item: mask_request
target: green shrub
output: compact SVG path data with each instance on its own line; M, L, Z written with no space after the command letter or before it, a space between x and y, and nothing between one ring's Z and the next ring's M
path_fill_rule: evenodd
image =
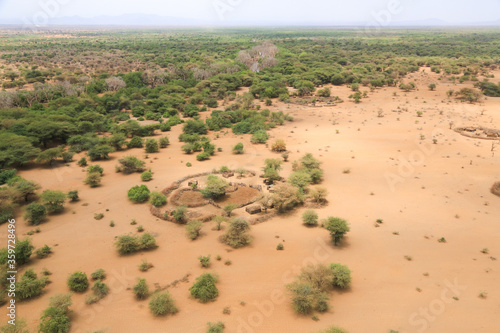
M95 295L101 299L106 296L109 292L109 287L104 283L99 280L97 281L96 281L92 287L92 291L93 291Z
M87 166L88 163L86 158L84 157L82 157L77 163L80 167L84 167Z
M218 322L216 323L210 323L206 324L208 325L207 333L223 333L224 331L225 326L223 322Z
M52 249L47 245L45 245L45 246L36 250L35 253L39 259L45 258L50 255L51 252L52 254Z
M42 292L47 283L47 278L43 278L39 279L36 273L31 269L27 269L19 281L16 282L16 298L20 300L24 300L32 298L39 296Z
M66 293L68 294L57 294L54 296L50 298L49 305L50 307L54 307L62 310L68 313L69 309L69 308L72 304L72 299L71 301L72 294L70 293Z
M204 161L209 159L211 155L210 154L206 152L203 152L199 154L195 157L199 161Z
M152 235L148 233L144 233L139 239L140 247L141 250L151 250L157 248L156 240Z
M136 252L140 250L140 245L137 238L132 236L128 236L126 235L118 238L117 242L115 244L118 250L118 251L121 255L125 255L130 254Z
M26 208L26 213L25 211L24 219L30 223L32 225L39 225L45 219L47 215L47 211L44 205L36 203L30 203Z
M347 221L344 220L339 218L333 217L328 217L327 219L323 221L325 228L325 229L329 230L335 245L339 244L338 243L350 229L349 225L348 225Z
M117 160L121 164L117 167L117 171L120 171L126 174L130 174L136 172L140 172L144 171L144 168L145 162L140 160L136 157L132 156L128 156Z
M241 142L237 144L233 147L232 152L233 150L233 154L243 154L244 152L244 147L243 143L242 144Z
M202 256L198 257L199 260L201 265L203 268L207 268L210 267L211 263L210 260L211 256L209 255L207 256Z
M218 199L222 197L226 194L226 189L229 185L226 181L214 175L209 175L207 180L206 187L204 188L200 191L205 197L214 199Z
M89 282L86 274L82 272L74 272L68 279L67 283L70 290L77 292L83 292L87 290L89 286Z
M145 149L146 153L157 153L159 150L159 146L158 141L152 138L146 140Z
M149 199L150 195L150 190L144 185L139 185L132 187L128 192L128 198L132 201L137 203L141 203L145 202Z
M153 177L153 175L151 171L146 171L141 174L141 180L145 182L151 181Z
M73 202L75 202L79 200L78 190L73 190L68 192L67 197Z
M178 206L172 213L175 220L179 223L186 223L186 217L187 207L185 206Z
M174 314L178 312L178 308L176 306L172 297L168 291L161 293L157 293L153 295L151 300L149 303L149 308L153 315L158 316L164 316L170 314Z
M255 144L263 144L267 142L268 138L267 132L264 130L258 130L253 134L251 138L251 142Z
M294 186L300 189L300 190L304 191L308 185L312 183L311 175L307 173L302 171L297 171L292 173L289 177L288 181Z
M102 280L106 278L106 274L104 269L98 269L91 274L91 279L94 280Z
M207 273L202 275L196 279L196 281L190 289L190 292L193 297L203 303L206 303L210 301L215 301L219 294L216 284L218 280L216 276Z
M283 152L287 150L286 147L286 143L282 140L278 139L272 144L271 149L274 152Z
M48 213L57 213L61 212L64 208L64 203L66 199L66 194L61 191L45 190L41 195L41 199L43 203L46 207Z
M139 279L137 284L134 286L133 291L134 294L137 299L142 300L146 299L149 295L149 289L148 287L145 279Z
M322 293L309 284L302 282L296 282L287 286L291 292L292 296L292 302L294 310L297 314L307 315L311 313L315 310L317 303L318 296Z
M234 248L237 248L245 246L251 243L252 239L247 233L250 229L250 226L247 221L241 218L235 218L231 220L231 221L228 229L226 233L219 238L224 243Z
M87 172L88 174L97 172L101 175L103 175L103 172L104 170L100 165L96 164L94 165L92 165L87 168Z
M154 267L153 264L148 262L149 261L144 260L143 259L141 263L138 267L141 272L145 272L149 270L149 269Z
M18 265L22 265L28 262L29 261L33 251L35 247L31 244L31 240L30 238L26 238L22 240L17 240L15 248L15 256L16 264Z
M281 243L279 243L276 248L278 250L284 250L284 245Z
M165 147L169 146L170 142L168 137L163 137L159 139L159 144L160 148L167 148Z
M150 196L150 201L149 201L153 206L158 207L163 206L167 203L167 199L166 196L159 192L152 192Z
M318 214L313 210L307 210L303 213L302 218L302 219L305 225L310 226L316 226L318 223Z
M16 169L3 169L5 170L0 170L0 185L3 185L7 183L7 181L15 176L17 171Z
M351 280L351 272L347 266L336 263L332 263L330 266L331 271L332 269L333 279L333 286L341 288L347 288L350 286Z
M93 172L95 173L91 173L87 174L87 176L84 182L92 188L97 187L100 185L102 176L101 175L99 172Z
M198 238L200 236L203 223L199 221L189 221L186 226L186 229L188 237L189 238L192 240L194 240Z
M126 143L126 144L129 149L132 148L142 148L144 140L140 137L134 136L130 141Z
M40 320L39 331L41 333L65 333L69 332L71 323L69 318L65 310L59 308L53 307L49 307L44 311L43 315Z
M157 246L155 238L149 233L144 233L140 238L132 236L127 235L119 237L115 244L120 255L126 255L143 250L150 250L156 248Z

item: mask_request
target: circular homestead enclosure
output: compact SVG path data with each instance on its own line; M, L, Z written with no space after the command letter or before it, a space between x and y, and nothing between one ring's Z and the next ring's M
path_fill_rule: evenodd
M227 216L223 208L229 205L233 205L235 209L246 207L256 202L264 189L262 185L258 184L261 180L257 177L255 172L248 171L244 175L238 176L233 172L208 172L191 175L182 178L176 181L162 191L167 198L167 205L163 207L150 206L150 211L155 217L172 222L177 222L173 216L173 212L177 207L182 206L187 207L186 216L186 220L196 220L206 222L218 215ZM229 186L226 189L226 194L221 198L217 200L206 198L199 189L205 188L209 175L215 175L226 180ZM250 223L257 223L268 219L275 215L272 213L262 213L258 217L253 219ZM242 213L248 217L253 214L243 210Z

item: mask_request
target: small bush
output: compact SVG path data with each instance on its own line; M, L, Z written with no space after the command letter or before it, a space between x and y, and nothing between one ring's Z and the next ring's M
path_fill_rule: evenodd
M48 307L44 312L40 320L39 331L41 333L65 333L69 332L71 323L66 310L54 307Z
M234 218L230 223L228 230L225 234L220 237L220 240L224 243L234 248L237 248L245 246L251 243L252 239L247 233L250 229L250 226L247 221L241 218Z
M237 144L233 147L232 151L233 153L234 154L243 154L244 152L244 146L241 142Z
M26 208L26 213L25 211L24 219L32 225L38 225L43 222L47 215L47 211L44 205L36 203L30 203Z
M142 181L147 182L152 180L153 179L153 175L151 171L146 171L142 173L141 176L140 175Z
M127 235L119 237L115 244L119 253L122 255L126 255L137 252L143 250L150 250L156 248L157 246L155 238L149 233L145 233L140 237L141 238Z
M332 263L330 266L331 271L332 269L333 279L333 286L336 287L343 288L347 288L350 286L351 280L351 272L347 266L336 263Z
M193 297L203 303L206 303L210 301L215 301L219 294L218 290L215 284L219 280L216 276L207 273L202 275L196 279L196 281L190 289L190 292Z
M282 140L277 140L272 144L271 149L274 152L283 152L287 150L286 147L286 143Z
M197 239L200 236L203 223L199 221L191 221L187 223L186 228L187 234L189 239L193 240Z
M132 156L128 156L118 160L119 164L121 165L117 166L117 171L121 171L125 174L129 174L137 172L143 172L144 168L145 162L140 160L136 157Z
M222 197L226 194L226 189L229 185L226 181L214 175L209 175L207 180L206 187L204 188L200 191L205 197L214 199L218 199Z
M92 165L87 168L87 172L88 174L97 172L101 175L103 175L104 170L103 169L100 165L96 164L94 165Z
M94 219L96 220L100 220L104 218L104 214L102 213L95 213L94 215Z
M312 201L316 203L321 204L326 202L326 198L328 194L328 192L326 188L322 187L316 187L309 190L309 199L310 197Z
M87 166L88 163L86 158L84 157L82 157L77 163L80 167L84 167Z
M158 141L152 138L146 140L145 149L146 153L157 153L159 150L159 146Z
M57 213L61 212L64 208L64 203L66 199L66 194L61 191L45 190L41 195L41 199L46 208L48 213Z
M89 284L88 279L86 274L82 272L74 272L68 279L67 283L70 290L77 292L83 292L87 290L89 286Z
M49 256L52 252L52 249L47 245L45 245L45 246L36 250L35 253L39 259L45 258Z
M209 159L211 155L210 154L206 152L203 152L199 154L195 157L199 161L204 161Z
M159 192L152 192L150 196L150 201L149 201L153 206L158 207L164 206L167 202L167 200L166 196Z
M149 308L153 315L158 316L164 316L170 314L174 314L178 312L178 308L176 307L173 299L169 292L158 293L153 295L151 300L149 303Z
M150 190L144 185L139 185L132 187L128 192L128 198L132 201L137 203L141 203L145 202L149 199L150 195Z
M163 137L159 139L159 144L160 148L165 148L169 146L170 142L168 137Z
M99 280L100 281L96 281L92 287L92 290L96 296L100 298L100 299L106 296L109 292L109 287L104 283Z
M35 247L31 244L31 240L30 238L26 238L22 240L17 240L17 242L15 248L15 257L16 263L17 265L21 265L25 264L29 261L33 251Z
M251 138L251 142L254 144L263 144L267 142L268 138L268 136L265 130L258 130L253 134Z
M218 322L216 323L210 323L206 324L208 325L207 333L223 333L224 331L225 326L223 322Z
M318 214L313 210L307 210L303 213L302 218L302 219L305 225L310 226L316 226L318 223Z
M202 256L198 257L199 260L201 265L203 268L207 268L210 267L211 263L210 258L212 257L209 255L207 256Z
M68 192L67 197L73 202L75 202L79 200L78 190L73 190Z
M99 172L95 172L91 173L88 173L86 178L84 182L86 184L93 188L96 187L98 187L100 185L102 176L101 175Z
M126 144L128 148L142 148L143 146L143 142L144 142L142 138L140 137L134 136L130 141L126 143Z
M146 260L142 260L141 264L139 265L139 269L141 272L145 272L149 270L149 269L154 267L154 265Z
M133 287L133 292L135 296L138 300L142 300L146 299L149 295L149 289L148 287L145 279L139 279L137 284Z
M106 274L104 269L98 269L91 274L91 279L94 280L102 280L106 278Z
M186 223L186 217L187 207L185 206L178 206L172 213L175 220L179 223Z
M19 281L16 282L16 298L20 300L24 300L36 297L42 294L43 289L47 283L47 279L46 277L39 279L36 273L31 269L27 269Z
M276 249L279 250L284 250L284 245L281 243L278 244Z

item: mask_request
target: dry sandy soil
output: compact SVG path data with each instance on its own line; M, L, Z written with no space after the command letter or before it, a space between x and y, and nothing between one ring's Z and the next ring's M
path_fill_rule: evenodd
M228 332L315 332L333 325L341 326L353 333L398 331L402 333L425 332L499 332L500 286L500 252L500 199L489 192L492 184L500 179L500 150L492 157L491 141L464 137L450 129L450 121L456 126L500 127L500 99L489 98L480 104L466 104L446 98L446 91L464 86L438 81L428 70L413 75L420 90L406 93L396 88L381 88L358 104L348 101L349 88L332 86L332 92L346 101L336 106L311 107L275 102L271 109L290 113L296 120L271 131L272 139L285 139L292 161L309 152L321 159L325 174L323 185L329 189L329 205L318 210L320 217L337 216L349 221L351 229L338 248L332 245L327 231L321 228L305 228L300 221L303 208L252 227L253 244L246 248L231 250L217 240L221 232L213 230L213 223L205 223L203 236L195 241L188 240L184 227L154 218L146 204L133 204L127 200L127 189L141 182L138 174L124 175L113 171L119 157L131 154L143 158L143 149L114 153L111 160L99 163L105 170L101 187L92 189L82 183L86 173L76 165L32 169L20 172L21 176L39 182L44 189L79 190L81 201L67 204L65 213L50 218L32 238L38 248L47 243L55 252L45 260L34 259L29 266L40 272L45 266L53 273L42 297L19 304L18 313L35 330L41 313L52 295L69 292L65 281L72 272L80 270L88 274L101 267L107 271L111 294L92 306L84 304L85 295L73 295L72 332L206 332L206 322L224 321ZM213 142L224 150L208 161L198 163L194 157L182 154L177 137L182 127L177 126L168 134L173 144L156 155L151 153L146 165L154 170L154 179L148 185L151 190L160 190L187 174L209 171L224 165L233 169L241 167L259 172L265 158L278 157L263 145L251 145L249 136L222 135ZM345 263L352 271L352 289L331 294L332 309L317 321L294 314L285 287L305 264L318 263ZM189 282L169 288L180 310L178 314L164 318L153 318L145 301L136 301L131 290L138 278L146 278L151 289L156 284L163 286L181 278L190 273ZM136 226L129 225L132 218L156 236L159 249L126 257L118 256L113 244L117 236L136 232ZM202 304L189 297L189 288L196 277L207 271L218 273L220 295L214 303ZM207 270L199 266L198 255L223 256ZM231 147L241 140L247 149L244 155L231 155ZM19 237L33 229L19 217L17 223ZM155 265L143 274L137 267L144 258ZM426 87L431 80L439 83L436 91L429 91ZM286 176L292 171L289 161L282 172ZM275 250L278 242L284 242L284 251ZM6 239L6 225L1 228L1 239ZM97 222L94 213L102 213L106 216ZM223 307L230 307L231 315L222 314ZM379 228L374 227L376 219L384 219ZM489 248L489 254L480 253L483 248ZM486 298L477 297L482 292L488 293ZM232 260L232 265L224 265L224 260ZM0 313L5 319L6 311L3 307ZM234 215L245 214L241 208ZM437 242L443 236L447 243ZM417 109L424 113L417 118ZM116 227L108 226L112 219Z

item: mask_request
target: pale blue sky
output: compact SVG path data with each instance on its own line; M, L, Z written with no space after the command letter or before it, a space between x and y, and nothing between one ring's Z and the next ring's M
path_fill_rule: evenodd
M305 22L334 25L350 22L357 24L369 24L380 20L380 24L417 21L436 19L452 24L491 22L500 20L500 0L334 0L174 0L59 0L0 0L0 22L8 20L27 18L29 20L39 13L46 13L51 19L68 16L92 17L101 15L140 14L152 14L171 17L202 19L213 24L225 22L233 23L242 22L265 22L288 23ZM388 10L392 8L392 13Z

